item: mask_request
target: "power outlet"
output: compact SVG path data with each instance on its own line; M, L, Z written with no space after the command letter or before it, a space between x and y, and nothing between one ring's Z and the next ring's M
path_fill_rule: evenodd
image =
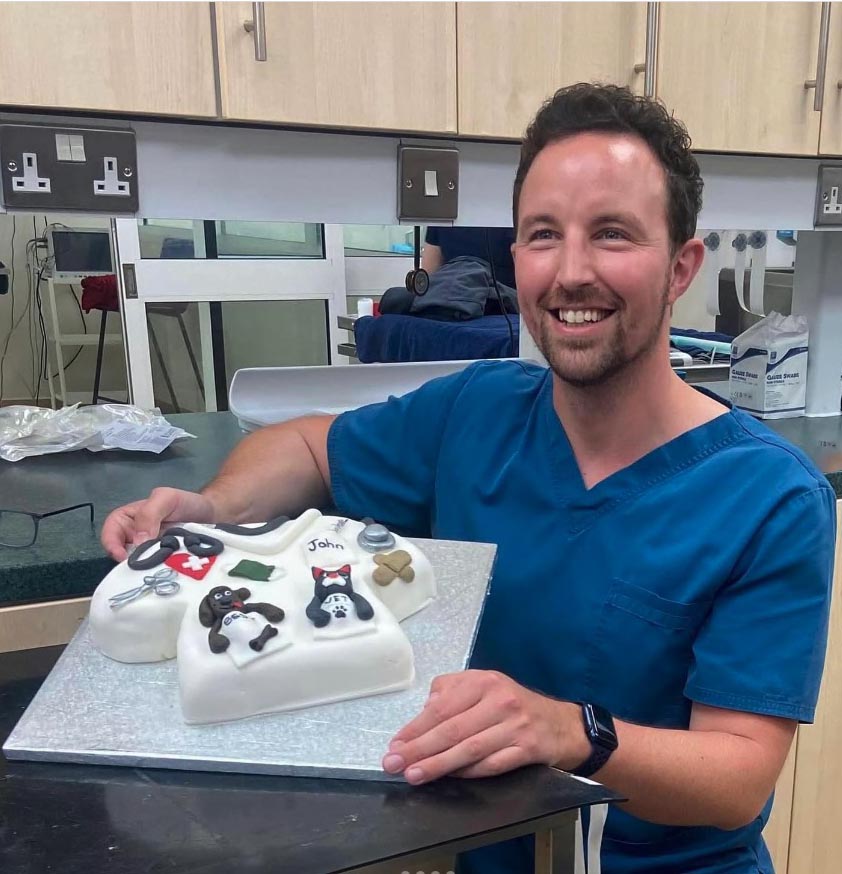
M40 177L38 171L38 162L36 153L24 152L22 156L21 175L12 177L12 187L15 192L26 192L47 194L51 192L51 182L49 177Z
M825 226L842 226L842 165L829 165L823 164L819 166L815 218L814 223L816 227Z
M108 215L136 214L138 207L139 179L137 165L136 140L133 130L123 128L81 127L71 128L37 124L7 124L0 122L0 202L7 210L40 211L85 211Z
M118 180L117 163L116 158L112 156L108 156L103 159L104 171L104 179L94 179L94 194L98 196L115 196L126 197L130 196L130 186L128 182Z

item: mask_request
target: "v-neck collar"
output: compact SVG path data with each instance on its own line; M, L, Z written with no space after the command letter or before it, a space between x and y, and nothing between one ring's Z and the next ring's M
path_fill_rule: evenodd
M653 486L666 480L741 438L744 432L736 417L731 404L725 403L729 411L670 440L598 483L590 489L586 488L566 431L553 406L552 375L549 369L541 393L540 404L549 436L550 456L549 463L557 493L569 512L571 521L570 535L577 534L594 524L597 518L619 504L633 499ZM704 393L713 397L711 393L698 389Z

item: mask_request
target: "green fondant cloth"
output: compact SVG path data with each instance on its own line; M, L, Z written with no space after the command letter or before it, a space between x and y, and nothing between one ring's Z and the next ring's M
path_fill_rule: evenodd
M263 582L268 581L271 574L274 570L275 566L266 565L256 561L243 559L233 568L229 572L229 576L240 577L259 582Z

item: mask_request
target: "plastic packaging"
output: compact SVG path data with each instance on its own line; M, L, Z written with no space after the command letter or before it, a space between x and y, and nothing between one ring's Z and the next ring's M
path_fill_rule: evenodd
M732 404L758 417L767 419L792 417L804 415L805 407L809 337L806 319L799 315L784 316L774 311L735 339L732 345L730 376L730 392Z
M84 448L94 452L109 449L161 452L176 439L195 436L170 424L157 410L144 410L131 405L111 404L81 407L77 404L57 410L51 410L33 406L16 405L0 408L0 459L15 462L31 456L73 451Z

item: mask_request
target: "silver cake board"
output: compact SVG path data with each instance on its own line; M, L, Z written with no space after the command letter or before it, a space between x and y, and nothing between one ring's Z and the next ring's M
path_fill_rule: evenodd
M428 557L436 574L437 597L431 604L401 624L413 647L416 675L413 685L407 690L215 725L187 725L179 709L177 661L133 665L112 661L91 645L87 621L80 627L3 746L7 759L262 774L373 780L396 779L382 771L381 762L390 738L421 711L435 676L463 670L468 664L497 552L493 545L449 541L413 540Z

